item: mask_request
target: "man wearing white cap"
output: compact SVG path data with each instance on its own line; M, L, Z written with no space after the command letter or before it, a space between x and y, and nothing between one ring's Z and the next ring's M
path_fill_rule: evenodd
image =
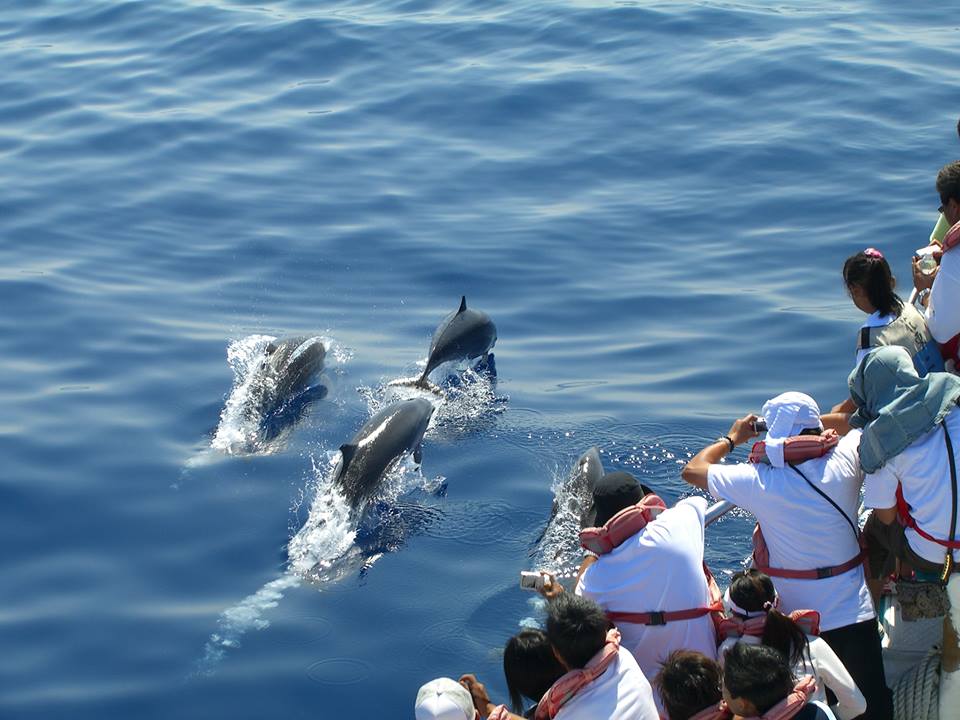
M441 677L424 684L418 692L415 705L415 720L478 720L479 715L474 706L470 692L461 684L449 678Z
M727 434L701 450L684 468L681 475L687 482L755 514L763 539L755 548L754 563L775 579L785 612L810 608L820 611L822 636L843 662L867 700L867 711L862 718L892 719L892 699L884 681L880 642L873 605L864 575L858 537L857 513L862 476L857 453L861 433L854 430L840 440L833 429L824 431L818 405L809 395L789 391L766 402L761 413L768 429L764 442L756 444L749 463L719 464L737 446L758 435L751 425L760 418L752 413L734 422ZM796 448L805 443L812 451L795 458Z

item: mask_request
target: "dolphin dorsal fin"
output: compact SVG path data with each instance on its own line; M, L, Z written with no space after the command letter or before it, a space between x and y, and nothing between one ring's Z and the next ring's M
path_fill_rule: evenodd
M461 303L457 312L457 314L464 312L467 308L465 296L462 296L461 301Z
M341 456L342 454L342 468L346 470L356 453L357 449L357 445L355 444L348 443L340 446Z

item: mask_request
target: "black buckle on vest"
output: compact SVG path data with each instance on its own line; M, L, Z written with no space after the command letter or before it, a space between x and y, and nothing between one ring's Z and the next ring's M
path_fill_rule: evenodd
M817 579L826 579L834 577L834 567L823 567L816 569Z
M648 625L655 626L661 626L667 624L664 616L664 612L660 611L653 611L649 613L650 619Z

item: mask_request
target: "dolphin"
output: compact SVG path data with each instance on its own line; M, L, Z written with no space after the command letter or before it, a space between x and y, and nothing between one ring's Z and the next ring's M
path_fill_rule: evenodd
M578 557L579 545L577 539L579 530L584 527L592 505L592 491L596 483L605 473L598 448L591 447L579 457L566 478L556 489L550 516L529 554L534 558L534 565L541 569L558 570L557 564L573 564Z
M397 402L387 406L368 420L350 441L340 447L342 457L333 482L352 508L358 508L375 493L383 476L399 457L406 452L412 452L415 462L421 463L421 442L434 410L433 403L420 397Z
M459 308L444 319L437 328L432 337L427 364L420 378L416 381L415 386L430 388L428 377L431 372L443 363L454 360L471 359L479 357L487 358L497 339L496 327L488 315L481 311L467 308L465 296L462 296Z
M318 337L293 337L270 342L266 347L255 379L250 388L247 409L248 416L263 419L285 408L292 400L313 389L312 382L323 369L326 349Z
M583 528L591 504L592 490L596 483L604 475L604 470L598 449L595 445L582 454L571 470L567 479L558 490L553 502L550 517L540 537L538 543L547 535L550 527L556 523L557 516L561 509L561 501L569 516L576 518Z

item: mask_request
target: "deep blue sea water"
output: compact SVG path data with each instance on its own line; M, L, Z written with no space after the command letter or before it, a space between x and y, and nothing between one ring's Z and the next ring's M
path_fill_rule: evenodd
M825 406L842 400L860 315L842 291L842 259L869 244L883 249L906 286L911 251L923 243L936 217L935 172L959 155L957 25L944 5L891 2L599 2L411 0L407 2L5 0L0 17L0 557L0 718L410 718L416 688L431 677L474 672L503 700L499 648L538 607L516 585L549 513L555 484L583 450L599 444L606 467L631 470L672 500L685 493L678 464L768 397L787 389L805 390ZM497 321L497 384L470 383L453 394L426 437L421 474L408 467L393 478L359 525L341 522L327 479L336 451L385 399L387 381L416 373L435 325L465 296ZM326 392L276 439L241 451L217 439L245 431L224 414L258 336L323 335L330 351L323 381ZM708 557L718 570L735 567L747 548L748 518L735 516L708 531ZM316 537L304 539L324 572L290 572L288 542L326 511Z

